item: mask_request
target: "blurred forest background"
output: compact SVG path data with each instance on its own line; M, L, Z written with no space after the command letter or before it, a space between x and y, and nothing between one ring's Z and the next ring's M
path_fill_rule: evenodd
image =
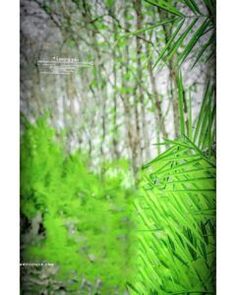
M179 51L184 48L184 43L189 41L190 36L186 35L178 47L173 50L163 67L154 66L159 57L162 50L168 43L179 22L176 15L169 16L167 12L144 1L42 1L21 1L21 110L29 118L33 120L46 111L50 111L52 125L58 129L66 128L67 132L66 145L69 151L79 148L87 151L96 166L106 159L116 159L122 157L132 160L133 169L136 173L138 168L161 151L157 145L164 138L176 138L179 134L179 121L177 79L177 68L174 61L178 58ZM206 44L210 47L209 40L213 40L212 32L206 24L204 34L184 61L183 70L183 77L185 88L185 105L191 98L193 117L193 121L196 117L201 104L203 90L206 82L210 76L214 75L214 59L206 63L212 53L207 47L199 63L191 70L202 46ZM39 72L38 60L49 57L69 57L76 58L83 62L92 62L94 66L78 68L76 75L46 75ZM178 7L190 14L180 29L185 32L185 28L195 30L203 23L203 18L195 19L191 17L191 13L181 1L176 1ZM205 8L202 3L203 14Z
M22 294L166 294L183 290L183 286L175 287L171 277L172 285L166 285L162 282L153 283L148 274L141 274L140 284L133 276L137 251L133 248L137 215L132 202L136 198L142 198L139 186L144 180L140 169L170 148L175 140L187 137L188 141L175 151L175 155L182 152L183 145L190 147L191 153L186 156L185 151L180 155L182 164L193 157L193 169L204 170L205 175L194 175L199 182L215 178L212 168L215 144L215 0L185 0L181 1L143 0L118 1L108 0L21 0L20 56L21 64L21 96L20 100L22 117L21 140L21 169L22 261L53 261L62 265L64 260L69 262L68 271L77 269L80 279L74 277L69 289L68 282L72 275L58 278L58 283L47 278L57 273L58 269L38 270L31 274L32 268L24 268L22 276ZM67 74L45 73L41 71L39 60L73 58L80 62L74 73ZM205 220L197 224L193 223L192 233L197 235L196 228L201 224L201 234L206 235L205 223L214 235L214 184L199 189L194 182L194 190L212 192L211 201L200 202L204 210L211 210L211 222ZM207 250L195 250L210 242L205 240L198 243L184 229L184 234L190 242L186 242L191 255L190 262L202 251L206 261ZM81 243L81 235L72 240L66 236L65 226L71 234L82 231L87 237L83 252L77 262L76 244ZM182 283L189 288L204 286L202 294L212 288L214 279L204 285L198 274L196 281L194 276ZM99 230L105 225L109 237L104 245L101 241L104 236ZM117 236L111 236L111 232L123 235L124 239L117 242ZM114 248L114 253L102 254L103 248L109 249ZM98 200L86 201L92 195L98 196ZM210 243L210 252L214 251L214 238ZM159 270L146 268L154 272L160 277ZM112 208L117 214L106 213ZM196 154L202 157L196 164ZM144 222L144 226L154 226L149 222ZM209 276L209 265L204 276ZM100 270L94 271L97 262ZM76 218L83 221L78 226ZM148 252L146 243L143 253ZM121 255L130 259L117 258ZM191 294L182 292L172 294ZM63 251L70 251L67 256Z

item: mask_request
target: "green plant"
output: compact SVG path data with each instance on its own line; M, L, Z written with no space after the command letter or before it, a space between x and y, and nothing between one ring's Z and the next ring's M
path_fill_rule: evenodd
M56 138L55 130L49 127L47 121L44 117L38 119L35 124L24 123L24 130L21 140L21 215L31 224L30 228L22 228L23 232L21 237L22 247L22 262L34 262L39 263L43 262L54 263L58 269L56 276L65 286L67 293L76 294L88 294L88 292L110 294L124 290L126 281L132 278L132 255L133 225L131 207L135 192L123 182L127 175L128 163L121 160L116 163L106 163L106 173L102 179L88 168L88 159L78 151L67 155ZM38 285L37 293L42 286ZM50 284L44 287L50 289Z
M214 293L215 277L215 164L213 158L206 158L194 144L187 138L172 141L170 148L144 167L143 176L143 196L135 202L139 218L139 238L140 242L139 273L135 286L140 294L147 294L152 290L157 290L157 294L199 294Z
M176 53L179 53L176 62L177 67L182 65L182 64L193 50L198 43L200 43L196 56L192 65L193 68L203 56L206 52L205 62L215 57L215 14L216 4L215 0L206 0L202 1L194 0L170 1L156 0L144 0L148 3L159 8L161 11L165 11L167 14L167 19L164 21L173 20L174 22L174 29L167 43L161 51L155 63L154 67L158 65L162 62L166 63L171 60ZM208 38L205 38L206 34Z
M215 138L215 125L214 121L215 109L214 86L209 83L206 88L197 120L192 122L190 110L186 121L183 104L183 87L181 75L179 73L178 85L181 137L174 140L167 139L162 143L170 148L147 164L143 166L142 181L141 186L143 193L135 202L137 213L139 247L137 266L139 271L134 281L129 287L132 294L215 294L215 213L216 207L215 190L216 174L214 142Z
M57 2L44 5L37 3L36 24L46 13L50 35L54 37L54 24L61 38L62 45L48 40L53 53L58 46L62 55L77 56L95 64L87 69L79 67L75 74L53 80L47 75L41 75L38 68L31 72L34 86L30 89L28 79L24 79L26 91L22 104L23 111L37 122L31 124L22 116L21 156L21 262L47 262L55 264L53 269L40 266L32 270L24 269L22 294L124 294L154 295L177 294L215 294L215 173L215 100L214 67L211 62L215 59L215 0L151 0L109 1L79 1ZM28 45L33 44L28 29L24 34L22 49L25 57L29 54ZM35 55L42 56L42 51L36 48L33 55L26 59L26 69L23 76L27 77ZM49 108L52 124L65 127L63 133L51 127L46 116L37 118ZM150 147L157 141L157 157L150 161L154 150ZM191 77L187 71L196 66ZM79 150L70 152L75 143ZM170 139L173 133L176 139ZM201 97L200 109L198 102ZM160 71L165 66L165 71Z

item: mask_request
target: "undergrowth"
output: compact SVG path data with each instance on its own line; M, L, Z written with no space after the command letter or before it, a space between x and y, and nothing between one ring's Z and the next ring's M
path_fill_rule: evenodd
M129 165L127 161L121 160L105 164L106 172L102 178L89 169L88 157L77 151L67 154L58 140L54 129L50 128L45 118L41 118L34 124L25 121L21 141L21 215L22 223L21 244L22 248L21 255L22 262L51 263L55 265L56 269L55 279L61 282L62 286L54 286L54 292L59 293L59 288L63 288L66 293L78 294L123 294L127 281L132 280L133 266L133 254L134 226L132 216L132 203L136 193L132 187L127 187L126 178L128 174ZM43 286L38 285L30 286L30 280L26 277L24 285L25 290L36 287L36 293L42 290L51 290L52 286L48 282Z

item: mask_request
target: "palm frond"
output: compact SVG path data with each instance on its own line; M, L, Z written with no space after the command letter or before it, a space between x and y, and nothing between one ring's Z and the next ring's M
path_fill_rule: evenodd
M136 290L140 290L140 294L178 294L215 294L215 222L216 200L215 196L216 176L215 154L212 148L215 138L215 88L213 83L208 82L205 90L197 119L193 122L192 117L192 101L190 92L187 99L181 72L179 69L177 77L179 114L181 137L175 140L167 139L161 144L168 146L167 150L145 165L142 171L142 195L134 201L137 214L138 234L138 254L137 263L138 273L133 285Z
M194 126L193 136L195 144L202 150L206 150L207 149L210 153L211 152L212 146L215 141L215 107L216 109L215 100L215 88L213 84L209 82L208 83L205 90L205 91L199 115L196 120Z
M138 260L139 270L138 277L135 284L135 288L140 290L140 294L150 294L151 290L158 290L158 294L173 294L198 293L203 294L210 293L214 294L215 278L214 268L215 264L215 167L214 162L211 158L206 159L196 146L188 139L184 138L169 142L170 149L145 166L143 173L143 196L135 202L138 214L139 228L139 256Z
M180 66L186 59L199 42L201 41L198 51L197 57L192 67L194 67L206 51L210 51L209 57L212 58L215 53L215 0L205 0L202 2L194 0L185 0L179 1L181 5L174 1L152 0L145 0L146 2L163 10L171 17L175 16L176 18L175 23L177 27L173 26L173 31L171 39L167 42L161 51L153 67L160 65L161 61L167 62L175 54L179 54L177 61L177 65ZM206 40L202 37L208 33L211 37Z
M181 17L185 16L184 15L184 14L179 11L175 6L171 5L171 3L167 1L163 0L145 0L146 2L162 9L170 13L171 14Z
M215 119L216 121L215 114L216 105L215 100L215 84L208 81L203 95L202 102L199 113L196 118L194 123L192 117L192 111L191 98L188 99L190 100L188 103L186 96L181 71L179 70L177 77L178 101L179 112L180 132L181 136L186 136L191 140L193 136L193 141L198 148L202 150L207 151L211 153L213 145L215 141Z
M184 104L184 93L182 77L180 70L179 72L177 81L178 91L178 104L179 108L180 122L180 131L181 135L184 135L185 133L185 127Z

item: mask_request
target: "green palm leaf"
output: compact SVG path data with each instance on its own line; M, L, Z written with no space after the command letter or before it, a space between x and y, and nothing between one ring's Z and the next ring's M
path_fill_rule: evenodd
M158 294L181 294L190 293L209 294L214 293L214 287L215 274L213 270L215 261L215 163L209 164L210 158L206 159L196 146L189 139L185 138L169 142L171 148L144 167L143 174L143 196L135 202L138 214L139 229L143 229L138 233L139 243L138 274L136 279L135 288L140 290L140 294L151 294L152 290L157 290Z
M160 0L145 0L146 2L162 9L170 13L171 14L182 17L183 16L185 15L182 13L172 5L168 2L170 1Z
M209 27L210 22L207 18L206 20L202 22L202 23L198 28L194 34L192 36L190 40L186 46L185 47L184 51L179 55L178 60L179 64L181 64L183 63L198 41L202 36L207 28Z
M179 66L183 63L192 51L203 35L209 32L212 32L208 41L199 46L197 56L194 65L195 66L200 59L200 58L210 45L212 45L208 60L215 54L214 46L215 32L215 0L204 0L205 10L208 13L203 15L200 2L193 0L184 0L180 1L183 6L177 9L174 1L152 0L147 0L146 2L163 10L173 17L173 15L177 16L176 23L177 27L173 26L173 33L160 53L154 65L155 68L162 61L168 62L175 54L179 55L177 59ZM183 23L186 26L183 28Z

